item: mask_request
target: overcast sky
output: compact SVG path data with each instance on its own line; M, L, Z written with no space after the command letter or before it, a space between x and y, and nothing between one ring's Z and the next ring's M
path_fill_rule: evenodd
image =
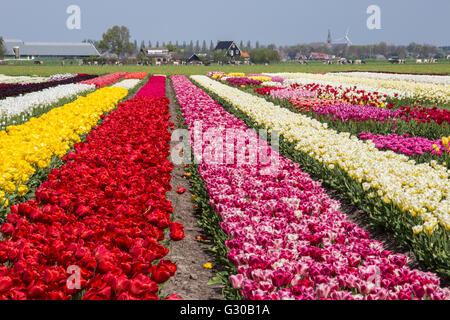
M150 41L174 41L207 40L209 46L209 40L259 41L264 44L274 43L280 45L326 41L328 29L331 29L333 39L342 38L349 27L351 41L355 44L367 44L385 41L391 44L407 44L411 42L425 43L437 45L450 45L450 0L286 0L120 0L72 0L6 1L2 0L0 11L0 36L6 39L20 39L25 41L74 42L86 39L100 39L103 32L113 25L124 25L130 28L133 39ZM78 5L81 9L81 30L69 30L66 26L66 21L69 16L66 12L68 5ZM369 5L378 5L381 10L381 29L369 30L366 23L369 16L366 12Z

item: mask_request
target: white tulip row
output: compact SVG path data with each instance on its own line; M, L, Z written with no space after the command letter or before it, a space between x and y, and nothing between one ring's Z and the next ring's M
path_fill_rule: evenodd
M438 104L450 104L450 85L426 83L419 83L395 80L382 80L357 77L342 76L330 74L293 73L279 73L274 75L287 79L296 79L300 78L331 82L356 86L359 88L363 88L364 86L372 88L372 91L379 91L387 89L402 93L399 97L413 97L421 101L425 101Z
M48 81L48 78L43 77L39 77L19 76L8 76L1 74L0 75L0 83L14 84L29 83L38 83Z
M286 87L290 87L287 85L285 85L284 81L283 83L271 81L266 81L268 82L264 82L260 85L262 86L277 87L281 88Z
M112 87L120 87L125 89L130 90L137 86L141 80L139 79L127 79L113 85Z
M425 75L405 74L386 73L364 72L337 72L335 73L329 73L329 74L338 76L342 76L358 78L366 78L382 80L393 80L414 82L418 83L422 83L443 84L450 85L450 76Z
M75 74L65 73L67 74L57 74L53 75L48 78L49 81L62 80L63 80L75 77L77 75Z
M450 170L434 162L429 163L417 164L404 155L397 154L391 151L379 151L371 141L362 141L348 133L338 133L319 122L301 114L292 112L256 96L220 83L205 76L191 76L193 80L221 97L246 114L257 123L271 130L279 131L290 142L296 143L296 149L305 153L327 166L331 170L338 167L345 171L350 177L370 193L370 197L379 197L386 203L392 203L404 212L422 219L423 224L414 227L421 228L430 234L439 227L450 230Z
M0 100L0 119L8 121L12 117L19 115L23 113L25 118L32 114L33 110L38 107L47 106L57 102L62 99L71 97L85 92L95 90L95 85L77 84L67 84L45 89L37 92L28 93L21 96L14 97L10 97Z

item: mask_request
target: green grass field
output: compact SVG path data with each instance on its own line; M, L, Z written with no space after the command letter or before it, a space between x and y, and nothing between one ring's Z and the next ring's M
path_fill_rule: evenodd
M47 76L59 73L76 73L105 74L115 72L132 72L143 71L153 74L163 74L167 75L180 74L185 75L200 74L204 74L210 71L238 72L251 73L276 72L334 72L355 70L362 71L377 71L407 73L426 74L450 74L450 60L443 60L435 64L416 64L412 60L403 65L393 65L387 62L371 61L364 65L325 65L320 62L313 62L308 65L302 65L295 63L283 63L265 66L266 65L227 65L223 66L219 65L201 66L186 65L142 66L131 65L119 66L82 66L68 65L62 66L58 63L54 61L47 61L42 65L25 64L23 65L0 65L0 74L11 75L30 75Z

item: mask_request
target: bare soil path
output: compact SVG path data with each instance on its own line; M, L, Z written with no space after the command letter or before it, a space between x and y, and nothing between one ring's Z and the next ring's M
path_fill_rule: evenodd
M193 207L194 203L191 199L192 195L189 188L189 180L184 177L185 169L183 164L181 165L175 165L172 175L171 186L172 184L172 191L168 193L168 199L173 204L174 210L174 221L179 222L184 225L185 238L177 242L170 241L170 252L166 258L170 260L177 265L177 273L162 287L161 292L162 296L177 293L179 297L185 300L223 300L222 291L222 285L207 285L208 281L220 270L216 269L217 265L214 254L208 250L213 246L196 240L196 236L201 235L206 236L201 226L199 226L197 221L199 218ZM177 115L177 111L174 98L175 94L168 80L166 86L166 93L170 100L170 107L171 121L175 124L175 128L178 128L180 124ZM186 188L188 190L180 196L176 191L178 187ZM203 265L210 261L214 267L213 269L204 269ZM171 147L172 148L180 142L172 142Z

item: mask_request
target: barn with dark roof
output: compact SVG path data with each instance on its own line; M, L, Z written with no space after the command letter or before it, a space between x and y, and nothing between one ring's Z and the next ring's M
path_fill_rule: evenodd
M226 51L228 56L232 58L241 56L241 50L234 41L219 41L214 50L222 50Z

